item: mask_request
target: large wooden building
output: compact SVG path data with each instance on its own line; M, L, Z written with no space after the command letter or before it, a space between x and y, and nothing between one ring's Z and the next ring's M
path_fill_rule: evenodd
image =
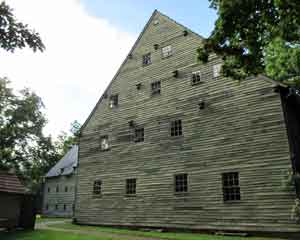
M78 158L78 146L76 145L71 148L61 160L54 166L50 170L47 174L45 178L44 188L43 207L43 214L48 216L69 217L73 217L74 204L76 185L76 179L75 174L77 166Z
M130 52L82 128L79 147L78 181L75 208L75 220L80 224L196 229L201 230L223 230L289 232L299 232L299 226L290 218L292 206L295 199L295 191L284 188L282 182L292 168L288 137L280 93L274 90L274 82L262 76L246 80L240 83L224 77L220 74L221 60L211 55L207 64L197 62L197 49L202 43L202 37L155 10Z

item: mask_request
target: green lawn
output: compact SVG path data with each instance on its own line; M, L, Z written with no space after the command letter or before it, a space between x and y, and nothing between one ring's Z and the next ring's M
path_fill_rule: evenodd
M51 222L58 221L62 221L67 220L69 219L63 218L53 218L49 217L37 216L36 219L36 223Z
M124 235L125 238L129 236L151 237L169 240L281 240L279 239L270 238L238 237L227 237L211 235L200 234L190 233L170 233L172 232L167 233L153 232L154 231L148 232L131 230L125 229L121 229L106 227L81 226L68 223L62 224L54 224L50 226L52 227L66 229L71 229L84 231L88 232L111 233L120 235Z
M93 236L78 234L70 233L66 233L54 231L42 230L35 230L37 231L28 232L8 233L0 233L0 239L3 240L111 240L110 238L106 238Z
M163 233L151 231L151 232L138 231L125 229L120 229L108 227L102 227L84 226L74 225L70 223L60 223L62 224L54 223L49 223L47 230L38 230L27 232L6 233L0 232L0 239L3 240L132 240L138 237L146 237L159 239L166 240L278 240L280 239L268 238L261 238L249 237L245 238L241 237L227 237L211 235L188 233ZM52 218L51 221L57 221L61 219Z

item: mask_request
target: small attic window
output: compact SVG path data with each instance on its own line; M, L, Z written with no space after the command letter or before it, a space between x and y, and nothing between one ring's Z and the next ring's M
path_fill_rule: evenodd
M221 75L222 65L221 64L217 64L213 66L213 76L214 78L222 76Z
M101 136L100 139L100 147L101 151L105 151L109 150L109 140L107 135L103 136Z
M160 95L161 91L161 83L160 81L156 81L156 82L151 83L151 94L152 96L159 95Z
M151 53L146 53L148 54L143 55L142 60L143 66L150 65L151 63Z
M139 83L137 85L136 83L136 88L137 90L141 90L142 85L143 84Z
M162 58L166 58L172 56L173 52L172 50L172 46L171 45L167 45L169 46L166 46L161 49L162 53Z
M201 83L201 72L199 71L195 71L197 72L193 72L191 78L192 76L191 83L192 85L196 85L200 83Z
M153 23L154 27L155 26L159 25L159 21L157 20L156 19Z
M118 95L116 94L117 95L111 95L110 97L109 106L112 110L112 108L116 108L118 105Z

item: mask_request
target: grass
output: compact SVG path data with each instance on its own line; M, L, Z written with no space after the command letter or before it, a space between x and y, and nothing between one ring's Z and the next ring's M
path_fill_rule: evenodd
M71 233L67 233L55 231L45 230L37 230L28 232L6 233L1 233L0 231L0 239L3 240L112 240L109 238L86 235Z
M50 226L52 227L66 229L81 230L87 232L91 232L108 233L122 235L125 237L133 236L148 237L163 239L170 240L271 240L271 238L252 238L246 237L248 238L242 237L227 237L210 235L190 233L174 233L170 232L166 233L156 232L153 231L149 232L140 231L124 229L120 229L108 227L81 226L68 223L62 224L54 224ZM277 240L273 238L272 238L272 240Z
M121 229L108 227L84 226L74 225L70 223L66 222L67 223L49 223L48 227L56 229L38 230L27 232L0 233L0 239L3 240L117 240L132 240L137 238L135 237L144 237L155 238L163 240L277 240L273 238L258 238L254 237L249 238L237 237L229 237L200 234L188 233L179 233L171 232L167 233L155 232L153 231L149 232L125 229ZM48 222L61 220L61 218L37 218L41 221Z
M61 221L68 220L65 218L60 218L46 217L39 215L37 215L36 218L36 223L50 222Z

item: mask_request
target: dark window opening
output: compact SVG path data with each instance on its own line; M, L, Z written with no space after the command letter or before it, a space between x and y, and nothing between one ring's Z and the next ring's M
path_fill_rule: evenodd
M171 124L171 136L181 136L182 134L182 121L180 120L174 120L176 121L172 121Z
M136 129L135 130L135 136L134 141L137 142L144 142L144 128L138 128Z
M151 53L146 53L148 54L143 55L143 64L144 66L147 65L151 64Z
M93 193L96 195L100 195L102 192L102 181L100 180L96 180L95 182L94 180Z
M126 194L131 195L135 195L136 193L136 179L126 179Z
M239 179L239 174L238 172L234 172L232 173L224 173L222 174L223 190L223 196L224 202L228 201L232 201L241 200L240 192Z
M55 210L58 210L58 204L55 205Z
M186 174L177 174L179 175L175 175L175 192L178 193L184 193L188 191L188 175Z
M160 95L161 91L161 83L160 81L156 81L156 82L151 83L151 92L152 96L156 95Z
M59 186L57 184L56 188L56 192L59 192Z
M141 90L142 86L142 85L143 84L140 83L136 84L136 86L137 90Z
M68 188L69 187L65 186L65 192L68 192Z
M49 194L51 190L49 186L48 188L48 192Z
M196 85L200 83L201 83L201 72L199 71L195 72L193 72L192 75L192 85Z
M114 108L118 107L118 95L117 94L115 95L111 95L109 101L109 106L110 108Z

